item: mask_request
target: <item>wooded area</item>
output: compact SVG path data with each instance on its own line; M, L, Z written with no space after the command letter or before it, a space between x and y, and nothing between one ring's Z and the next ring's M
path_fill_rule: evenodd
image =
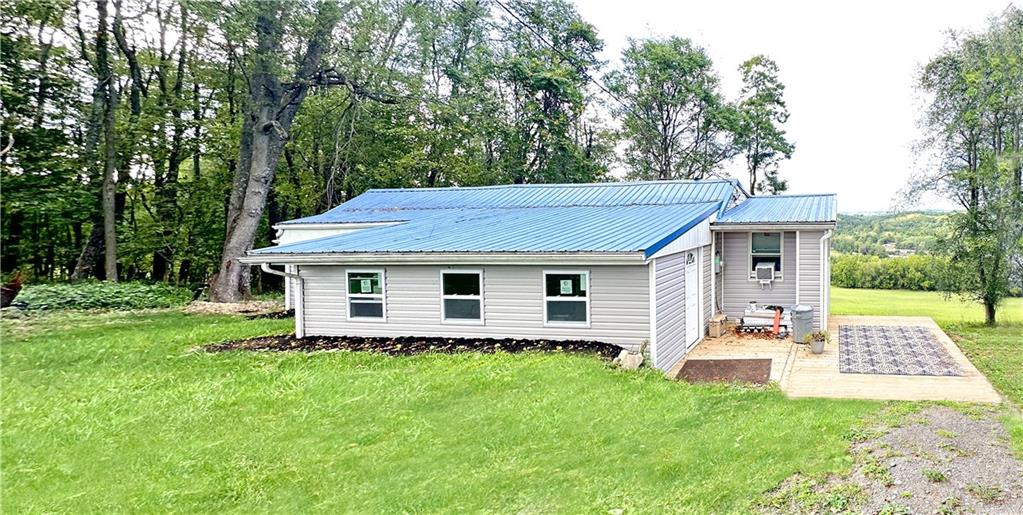
M754 191L778 191L777 162L793 151L779 125L787 119L776 64L760 55L733 72L747 81L739 99L725 99L712 61L698 44L680 37L636 40L618 65L597 58L603 44L596 30L565 0L391 0L267 2L240 0L219 3L166 0L15 0L2 13L3 138L13 146L3 155L2 270L26 269L32 281L95 278L143 279L193 285L211 282L216 299L235 300L249 294L248 270L233 260L248 249L271 243L273 223L321 212L371 187L414 187L607 180L618 162L631 178L703 178L719 174L724 161L746 156ZM621 161L615 150L621 144L629 149ZM625 119L620 126L610 119L617 113Z

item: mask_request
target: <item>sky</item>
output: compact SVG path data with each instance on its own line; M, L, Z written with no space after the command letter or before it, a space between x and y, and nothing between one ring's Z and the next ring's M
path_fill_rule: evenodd
M714 62L725 96L734 100L741 86L738 65L755 54L766 54L778 63L791 117L784 128L796 148L793 158L781 164L781 175L789 181L789 194L837 192L840 212L877 212L910 207L896 199L911 175L927 164L916 157L912 147L921 135L917 123L926 101L915 88L917 74L925 63L945 47L949 29L979 31L986 27L989 17L1020 1L1001 0L820 2L709 0L694 2L643 0L574 0L583 18L594 25L606 45L601 57L616 67L629 38L684 36L705 48ZM912 208L945 209L953 207L936 196L922 199ZM746 183L743 165L737 161L726 169Z

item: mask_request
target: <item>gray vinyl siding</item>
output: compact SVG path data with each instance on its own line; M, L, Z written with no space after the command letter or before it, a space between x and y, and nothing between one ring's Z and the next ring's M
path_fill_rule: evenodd
M677 363L686 354L685 335L686 331L685 294L685 252L657 258L655 267L656 311L655 321L656 327L656 342L657 348L655 366L667 370ZM701 338L706 334L707 323L712 314L711 297L709 283L711 275L711 266L710 245L702 247L700 279L704 284L702 300L703 308L700 334Z
M783 260L782 264L783 278L775 281L770 287L761 288L758 282L749 280L749 232L723 232L719 247L724 265L718 286L722 299L722 311L731 318L738 320L750 301L756 301L762 305L775 305L790 306L796 304L796 231L785 231L783 238ZM820 295L821 289L820 272L821 268L820 239L824 232L819 231L800 231L799 274L799 303L813 306L815 314L815 327L820 327Z
M685 335L685 253L679 253L656 259L655 272L656 307L655 319L656 329L656 349L654 365L664 370L668 370L684 356L686 348Z
M484 274L484 325L458 325L441 323L440 270L450 267L406 265L379 267L353 265L353 269L385 269L386 322L350 321L346 318L344 266L304 266L300 268L304 283L304 327L307 335L406 336L586 339L606 342L637 350L649 337L649 272L647 266L458 266L453 269L482 269ZM589 270L590 327L544 327L542 270Z
M823 231L802 231L800 235L800 281L799 304L808 305L814 308L814 324L816 328L820 328L821 318L821 305L820 301L821 285L821 275L822 263L820 259L820 238L824 235ZM831 281L825 281L825 286Z

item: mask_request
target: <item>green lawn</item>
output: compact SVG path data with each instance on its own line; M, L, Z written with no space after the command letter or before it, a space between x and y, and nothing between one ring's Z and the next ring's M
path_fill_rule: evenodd
M604 512L608 510L718 512L742 511L758 495L796 472L813 473L846 469L850 462L845 434L879 404L854 401L787 400L777 391L720 386L700 387L668 381L658 374L614 371L597 359L559 355L438 355L398 358L349 353L293 354L226 353L217 355L189 352L195 344L286 331L291 321L248 321L238 317L188 316L176 313L48 315L32 321L3 320L2 367L2 512L219 511L498 512Z
M982 323L984 319L983 308L980 304L960 301L957 296L947 299L942 293L898 290L878 290L831 287L831 314L863 315L928 316L943 326L958 323ZM998 323L1019 324L1023 323L1023 298L1009 298L998 308L997 317Z

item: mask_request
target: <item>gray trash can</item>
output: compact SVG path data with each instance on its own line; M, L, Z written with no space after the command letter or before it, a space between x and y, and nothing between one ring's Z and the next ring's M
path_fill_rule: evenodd
M793 325L793 334L794 340L798 343L804 343L806 335L813 331L813 307L805 305L796 305L791 308L791 318Z

